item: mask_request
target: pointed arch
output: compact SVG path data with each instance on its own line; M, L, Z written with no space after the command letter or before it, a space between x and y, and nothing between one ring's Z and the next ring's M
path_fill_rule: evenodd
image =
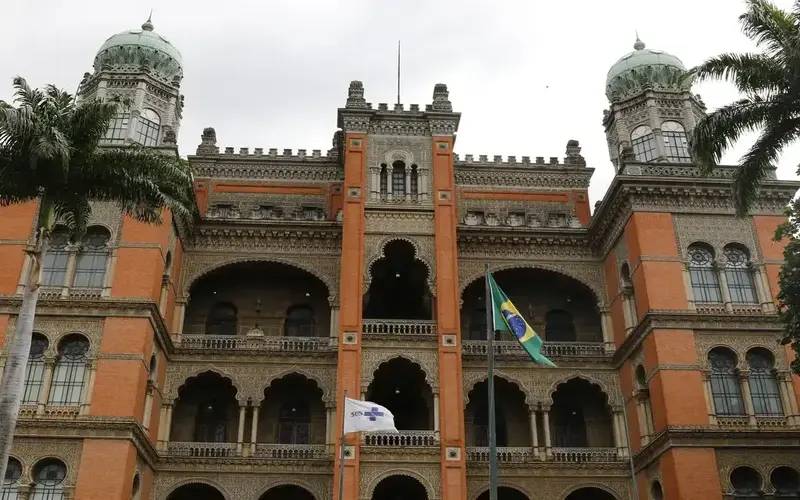
M413 479L420 483L425 489L429 500L434 500L438 498L432 485L425 476L413 470L404 468L396 468L387 470L382 473L377 475L366 485L364 497L368 499L372 498L376 489L380 482L392 476L401 476Z
M376 263L382 259L386 258L386 250L387 246L396 241L400 241L405 242L412 246L414 253L414 259L419 261L426 267L427 273L426 283L431 294L434 298L436 294L435 277L435 267L430 256L425 255L420 245L419 241L414 238L401 235L390 235L380 240L376 246L379 250L366 260L363 290L368 290L372 281L373 269Z

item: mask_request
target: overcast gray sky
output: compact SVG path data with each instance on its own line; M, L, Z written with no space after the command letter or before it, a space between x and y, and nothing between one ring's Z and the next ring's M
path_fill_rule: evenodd
M567 139L579 139L589 165L596 168L590 193L593 202L602 198L613 175L601 122L607 103L604 90L608 67L632 49L636 29L647 46L676 54L689 68L722 51L749 51L754 48L741 32L737 17L745 9L743 0L560 0L556 1L388 0L282 1L266 0L113 2L96 0L3 0L6 17L0 36L0 99L10 99L12 77L22 75L35 87L50 83L74 91L83 73L90 70L96 50L111 34L142 25L152 5L155 30L173 43L183 54L186 105L178 142L182 155L193 153L204 127L215 126L220 146L328 149L336 124L336 108L344 104L349 80L363 80L367 100L374 103L395 101L396 41L402 39L402 102L430 104L434 83L447 83L455 110L463 112L455 150L462 154L563 156ZM705 83L694 87L711 110L737 97L729 84ZM780 178L794 178L800 147L789 148L779 163ZM725 160L735 163L749 145L744 138ZM779 6L789 9L793 0L775 0Z

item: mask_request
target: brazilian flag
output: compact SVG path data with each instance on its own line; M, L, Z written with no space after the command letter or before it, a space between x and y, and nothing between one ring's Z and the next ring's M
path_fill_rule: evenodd
M499 288L492 275L488 273L488 279L491 292L493 307L492 315L494 331L503 331L512 333L534 362L547 366L556 367L554 363L541 353L543 341L521 316L516 308L503 291Z

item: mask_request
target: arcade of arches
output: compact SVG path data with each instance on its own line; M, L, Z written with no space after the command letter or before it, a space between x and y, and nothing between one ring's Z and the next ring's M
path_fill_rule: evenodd
M547 342L603 342L603 332L597 301L593 292L583 284L576 280L555 272L539 269L522 268L498 271L493 274L498 284L506 293L525 319ZM485 283L483 279L478 279L469 284L463 292L463 304L461 310L462 334L466 340L486 340ZM500 340L513 340L509 338L496 337Z
M262 335L278 336L321 337L330 335L331 310L328 300L329 292L326 286L320 279L305 271L287 265L267 262L248 262L224 266L210 272L195 282L190 291L190 296L184 319L183 335L245 335L257 332Z

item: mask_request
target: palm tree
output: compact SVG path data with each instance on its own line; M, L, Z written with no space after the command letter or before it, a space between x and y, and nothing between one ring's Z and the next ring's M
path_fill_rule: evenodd
M767 0L747 0L747 11L739 17L745 35L754 40L762 52L741 54L727 53L712 57L692 71L698 79L721 79L733 82L742 94L742 98L707 115L695 127L691 143L694 157L698 165L707 173L716 166L725 150L745 132L758 130L761 134L742 158L735 174L733 189L735 205L740 216L746 213L755 199L757 188L785 146L800 137L800 0L795 1L793 12L782 11Z
M32 335L34 317L39 293L42 262L48 248L50 232L56 222L66 226L73 241L78 241L85 232L92 208L90 201L109 201L118 203L125 214L145 223L160 223L165 210L188 222L195 211L189 166L179 159L139 147L97 148L120 104L115 102L81 101L51 85L42 91L30 88L24 79L16 77L14 105L0 101L0 206L38 201L38 219L30 255L31 265L23 293L14 335L9 341L8 355L0 384L0 478L4 477L21 400Z

